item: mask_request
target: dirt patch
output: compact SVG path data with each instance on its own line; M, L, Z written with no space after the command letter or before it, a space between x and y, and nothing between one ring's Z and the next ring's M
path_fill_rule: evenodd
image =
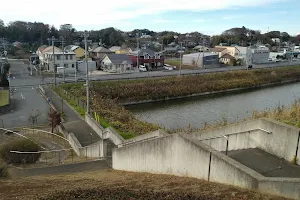
M103 171L83 172L83 173L48 176L31 177L14 179L0 180L0 199L16 199L29 200L42 198L49 199L53 198L62 199L74 199L79 190L84 196L80 199L101 199L99 195L104 193L104 188L110 188L105 195L108 195L117 191L121 194L136 195L142 192L143 196L133 196L133 199L153 199L153 195L157 199L172 199L173 194L177 195L178 199L184 199L189 196L193 199L225 199L240 200L244 199L265 200L281 200L284 198L262 194L257 192L221 184L213 183L197 179L180 177L165 175L157 175L145 173L136 173L108 170L101 170ZM163 197L170 195L170 198Z

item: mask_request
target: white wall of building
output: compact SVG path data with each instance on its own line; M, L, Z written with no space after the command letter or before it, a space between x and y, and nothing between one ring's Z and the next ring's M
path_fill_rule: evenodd
M44 57L45 69L50 71L54 71L54 62L57 67L65 68L66 71L74 71L74 70L76 66L76 57L75 53L71 52L65 53L64 54L61 52L56 52L54 53L55 57L55 60L53 60L53 53L47 52L46 52Z
M268 63L269 62L269 58L270 52L268 48L266 47L259 47L255 49L252 49L252 62L253 64L257 64Z

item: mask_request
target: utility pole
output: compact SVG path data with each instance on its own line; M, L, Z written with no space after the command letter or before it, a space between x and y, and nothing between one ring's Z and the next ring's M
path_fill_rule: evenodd
M63 70L64 68L63 75L63 79L65 83L65 70L64 57L65 59L64 50L64 37L63 36L61 37L62 47L63 54L62 58L63 68L64 66Z
M87 56L88 52L87 45L88 40L87 42L88 35L89 36L87 32L85 32L83 36L84 37L85 49L85 57L86 73L86 90L87 102L86 106L87 104L87 108L86 112L89 113L90 111L90 105L89 102L90 104L89 100L90 102L89 87L89 81L88 66L88 61Z
M53 35L52 38L52 56L53 62L54 76L54 87L56 87L56 74L55 59L54 44L55 37Z
M139 37L139 33L137 33L137 71L139 68L139 39L138 41Z
M181 76L182 60L182 46L183 42L180 42L180 65L179 72L179 76Z

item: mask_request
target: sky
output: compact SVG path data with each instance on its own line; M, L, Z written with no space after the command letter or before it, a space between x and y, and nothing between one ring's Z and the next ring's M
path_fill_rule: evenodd
M76 30L97 30L109 27L114 27L124 31L130 31L134 29L147 29L155 31L164 31L166 30L184 33L196 31L209 35L221 34L225 30L235 27L240 27L244 26L251 29L259 30L263 33L270 31L276 30L288 32L291 35L296 35L300 33L300 26L298 25L300 2L299 0L126 0L98 0L80 1L60 0L45 1L35 0L10 0L1 2L1 11L0 18L6 23L18 20L34 22L35 21L53 25L58 28L62 24L72 24Z

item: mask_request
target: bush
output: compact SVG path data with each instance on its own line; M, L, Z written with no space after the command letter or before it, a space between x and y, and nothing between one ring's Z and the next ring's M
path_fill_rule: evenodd
M6 164L2 161L0 159L0 178L7 178L9 176Z
M31 154L33 153L25 154L10 153L12 152L10 151L30 152L37 152L41 150L40 146L33 142L29 140L25 139L16 139L2 146L0 150L0 154L2 158L6 163L11 164L29 164L36 163L40 157L40 153Z

